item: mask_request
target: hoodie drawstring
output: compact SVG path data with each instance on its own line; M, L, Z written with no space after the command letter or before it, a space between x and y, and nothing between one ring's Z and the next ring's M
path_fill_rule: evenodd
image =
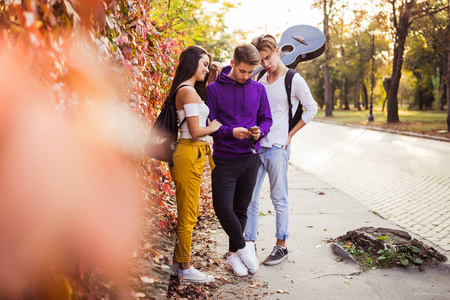
M238 99L236 95L237 93L236 89L237 89L236 85L234 85L234 96L236 100L235 103L235 116L237 116L237 104L238 106L237 101L238 103L237 99Z
M243 108L244 112L246 109L245 102L246 104L245 97L245 88L243 88Z

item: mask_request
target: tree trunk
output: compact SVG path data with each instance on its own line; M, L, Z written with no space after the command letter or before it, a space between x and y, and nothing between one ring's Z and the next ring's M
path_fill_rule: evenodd
M348 93L349 87L348 89L349 83L349 82L348 78L344 78L344 85L343 83L344 89L343 98L344 106L344 110L350 110L348 97Z
M329 27L328 23L327 4L327 0L324 0L323 5L324 15L324 19L323 23L324 27L325 43L325 61L322 67L323 77L324 75L325 93L324 97L325 107L325 116L328 117L332 116L333 105L332 96L332 91L330 74L329 65L330 56L329 51Z
M356 96L354 100L354 107L360 111L361 111L360 103L361 91L360 93L361 80L361 76L359 76L357 80L356 89Z
M403 55L404 53L406 40L411 22L411 9L415 6L416 0L411 0L402 4L399 9L399 18L397 23L396 16L395 0L392 2L395 33L394 55L393 64L393 69L391 77L391 87L387 96L387 122L392 123L399 122L398 107L398 93L403 62Z
M388 98L389 93L391 88L391 82L392 82L391 78L385 78L384 83L383 81L383 86L385 90L386 96L383 103L382 112L384 112L385 104Z
M363 101L365 109L366 111L369 107L368 98L367 88L364 82L362 84L363 89L364 101Z
M447 68L447 74L446 78L447 84L447 96L446 94L447 100L447 129L450 133L450 42L449 40L448 49Z
M444 65L441 78L442 78L442 92L440 93L439 106L439 110L444 111L444 90L446 86L446 79L448 75L450 77L448 64L450 63L450 58L449 58L445 61L444 59ZM448 51L450 52L450 44L449 47ZM449 31L450 33L450 29L449 27Z
M421 87L419 87L417 91L417 94L419 110L422 111L424 110L424 89Z

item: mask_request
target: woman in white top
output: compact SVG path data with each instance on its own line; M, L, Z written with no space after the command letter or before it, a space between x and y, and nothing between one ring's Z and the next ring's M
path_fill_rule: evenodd
M172 271L177 272L178 278L182 281L201 284L213 281L215 276L207 275L195 269L190 263L190 257L193 229L196 225L199 208L200 186L207 155L209 156L211 169L215 168L211 156L211 150L206 140L206 136L218 130L222 125L216 120L208 122L207 117L210 111L202 99L206 94L206 83L208 79L211 60L211 55L199 46L190 46L182 52L167 99L171 99L176 92L176 105L178 118L180 122L186 118L180 129L181 135L173 155L173 166L169 168L176 187L177 210L179 224L177 228L177 242L175 246Z

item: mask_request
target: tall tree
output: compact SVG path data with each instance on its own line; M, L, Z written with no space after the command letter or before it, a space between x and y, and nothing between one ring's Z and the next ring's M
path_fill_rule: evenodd
M330 46L329 23L329 18L333 4L333 0L323 0L323 10L324 18L323 23L325 39L325 50L324 57L325 55L325 60L322 66L322 70L325 84L325 116L327 117L332 116L333 105L332 92L331 78L330 73Z
M225 15L230 9L236 8L236 5L226 0L174 0L170 1L164 0L152 0L152 8L150 14L159 27L166 28L170 28L182 37L181 42L182 46L185 47L194 44L203 46L209 52L213 54L214 60L222 61L231 56L233 49L236 40L245 37L245 33L236 30L232 33L226 32Z
M448 39L448 47L447 66L447 72L446 81L447 91L446 89L447 95L447 127L449 132L450 130L450 39ZM450 30L450 26L448 26L449 31Z
M449 70L450 66L450 8L449 1L439 0L427 1L421 4L421 14L413 19L416 30L421 33L433 51L431 66L433 75L431 75L432 87L435 100L439 101L439 109L443 109L444 103L443 98L446 93L447 113L447 123L449 131L450 129L450 74ZM446 86L447 91L446 92L444 86Z
M385 0L391 5L391 19L393 28L394 42L394 52L391 79L391 86L387 95L387 122L392 123L399 122L398 105L398 95L403 63L403 57L405 49L406 39L407 38L409 29L412 23L412 18L416 4L416 0Z
M356 82L356 96L354 100L354 107L361 111L360 105L361 89L363 94L364 99L362 102L365 108L368 109L368 96L366 84L365 79L368 67L368 63L371 58L371 47L370 34L367 30L366 26L363 25L363 22L367 20L368 13L366 9L361 8L354 11L354 20L350 23L352 30L353 34L351 37L353 41L356 41L356 48L357 52L354 55L354 59L359 58L356 62L356 68L355 73L357 77Z

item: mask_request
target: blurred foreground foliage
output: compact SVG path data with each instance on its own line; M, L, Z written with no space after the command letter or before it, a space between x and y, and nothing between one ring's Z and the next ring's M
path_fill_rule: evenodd
M214 0L189 2L185 1L63 0L0 0L0 55L16 59L30 79L22 82L23 89L33 89L46 96L37 98L53 108L53 112L69 120L90 120L84 128L94 144L99 137L104 143L97 142L105 153L113 152L123 159L125 166L133 165L136 174L135 181L140 184L139 209L144 212L144 219L130 220L141 229L155 218L161 218L155 223L166 232L172 231L177 222L172 207L174 195L170 174L166 164L146 157L142 150L145 133L154 120L160 109L171 82L179 54L184 47L193 43L215 45L222 41L224 11L232 7L230 3ZM80 281L86 282L87 267L78 254L74 254L71 269L59 270L49 261L47 281L43 292L29 288L30 298L41 296L48 299L77 298L86 295L88 288L81 292ZM218 5L217 13L206 14L202 4ZM227 47L222 45L220 55L227 56ZM122 124L121 117L134 119L130 123ZM55 261L57 256L68 258L65 253L55 253ZM103 111L98 115L90 113L97 110ZM77 129L84 126L74 123ZM67 174L56 174L63 177ZM117 106L120 112L116 114Z

